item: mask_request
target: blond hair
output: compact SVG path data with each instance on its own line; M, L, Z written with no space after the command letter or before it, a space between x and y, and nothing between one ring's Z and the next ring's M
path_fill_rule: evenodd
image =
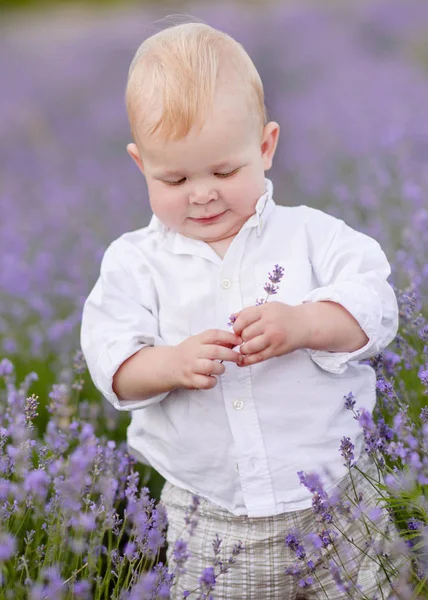
M191 22L168 27L147 38L139 47L130 65L125 98L132 133L135 139L136 128L143 124L136 122L138 118L146 124L144 134L148 136L157 134L164 140L172 139L176 140L185 137L194 125L201 129L213 104L219 70L224 59L232 69L234 80L243 84L244 95L247 105L260 121L260 132L267 121L267 111L265 107L263 85L259 74L254 64L242 45L227 34L201 22ZM154 106L160 107L160 116L148 125L146 117Z

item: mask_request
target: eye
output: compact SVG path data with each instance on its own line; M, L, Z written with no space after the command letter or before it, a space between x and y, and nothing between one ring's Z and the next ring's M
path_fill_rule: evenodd
M226 173L215 173L216 176L220 178L225 178L229 177L233 175L239 171L239 167L230 172ZM164 181L165 184L171 186L176 186L180 185L186 181L186 177L176 181Z
M174 181L165 181L164 183L168 184L166 185L175 186L180 185L182 183L187 179L185 178L180 179L182 180Z
M232 171L227 173L216 173L215 175L221 178L224 178L232 176L234 174L240 170L238 169L236 169Z

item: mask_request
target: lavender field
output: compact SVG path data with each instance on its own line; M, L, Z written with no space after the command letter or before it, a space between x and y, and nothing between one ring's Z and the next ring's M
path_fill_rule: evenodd
M123 99L128 66L140 41L169 22L159 21L168 11L124 7L101 13L76 11L45 17L4 19L0 24L0 215L0 573L0 599L85 598L166 598L186 559L185 540L177 545L174 564L165 567L162 547L166 517L149 495L158 496L161 479L135 464L123 445L128 416L113 411L92 386L79 353L79 329L83 303L97 277L101 258L107 245L122 233L148 224L151 215L145 182L124 150L130 138ZM428 406L428 3L420 0L375 0L331 5L300 2L248 8L241 4L188 4L182 11L228 32L243 43L262 75L270 118L281 123L281 137L271 176L276 202L289 205L305 204L326 210L379 240L393 267L391 279L400 301L400 333L382 357L371 360L378 374L378 404L374 421L362 411L356 414L364 430L368 451L378 452L388 485L383 491L403 541L390 547L407 558L393 599L428 598ZM190 597L215 598L215 578L234 564L216 555L201 577L201 588ZM317 575L296 553L296 575L308 587ZM338 568L337 581L344 598L360 598Z

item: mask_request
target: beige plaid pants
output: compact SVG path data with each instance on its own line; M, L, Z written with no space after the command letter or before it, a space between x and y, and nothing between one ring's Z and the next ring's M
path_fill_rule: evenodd
M222 541L220 557L226 563L236 542L241 541L244 547L228 571L218 577L212 595L215 600L312 600L318 599L341 600L346 599L387 600L393 593L390 581L395 582L402 564L403 557L394 555L378 558L374 550L365 545L369 533L360 519L351 520L335 508L329 511L333 518L333 524L323 526L337 534L334 541L337 552L330 546L321 550L317 555L310 543L306 543L307 558L312 559L315 565L314 583L309 587L303 588L298 585L299 578L285 573L285 569L297 563L303 568L302 577L311 575L303 561L297 559L296 554L284 544L286 535L297 531L303 536L311 532L321 531L312 508L261 518L250 518L246 516L237 516L201 497L196 515L198 523L192 536L182 536L187 540L190 557L186 564L187 571L179 576L171 591L171 599L176 600L183 598L183 590L192 591L199 587L199 578L204 568L213 566L213 542L217 533ZM186 510L192 503L192 493L166 482L162 491L161 500L166 508L169 521L167 536L168 547L167 554L170 570L174 569L175 563L172 555L175 542L183 533ZM362 493L364 505L371 508L384 506L376 503L379 494L370 482L353 467L351 480L349 473L337 484L342 496L355 500L354 486L357 494ZM398 535L396 527L390 520L388 512L383 508L381 516L370 528L371 537L386 553ZM345 567L350 579L348 583L352 589L348 592L340 590L326 565L330 559ZM375 464L367 454L363 453L357 463L358 467L369 476L379 481L378 471ZM352 539L358 548L364 551L358 550L345 539ZM191 598L197 598L200 591L192 593ZM353 585L361 586L361 591ZM387 577L382 563L388 572Z

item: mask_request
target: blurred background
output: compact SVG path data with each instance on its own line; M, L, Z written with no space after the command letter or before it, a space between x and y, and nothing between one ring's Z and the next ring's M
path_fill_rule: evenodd
M63 2L32 0L1 0L0 31L0 357L12 359L21 377L33 369L40 377L34 386L43 403L53 382L72 380L74 355L78 347L82 305L98 275L101 257L108 244L123 232L147 225L151 216L145 182L124 149L130 138L124 103L124 91L128 68L136 48L147 36L172 23L195 18L226 31L244 45L262 75L270 118L281 123L281 136L273 168L268 174L273 181L275 201L289 205L305 204L327 210L379 240L393 265L392 282L401 289L416 293L420 309L427 313L428 267L428 2L417 0L364 0L357 2L298 1L194 2ZM95 416L102 410L103 426L111 438L124 439L128 416L114 411L101 398L86 376L79 400L89 402Z

